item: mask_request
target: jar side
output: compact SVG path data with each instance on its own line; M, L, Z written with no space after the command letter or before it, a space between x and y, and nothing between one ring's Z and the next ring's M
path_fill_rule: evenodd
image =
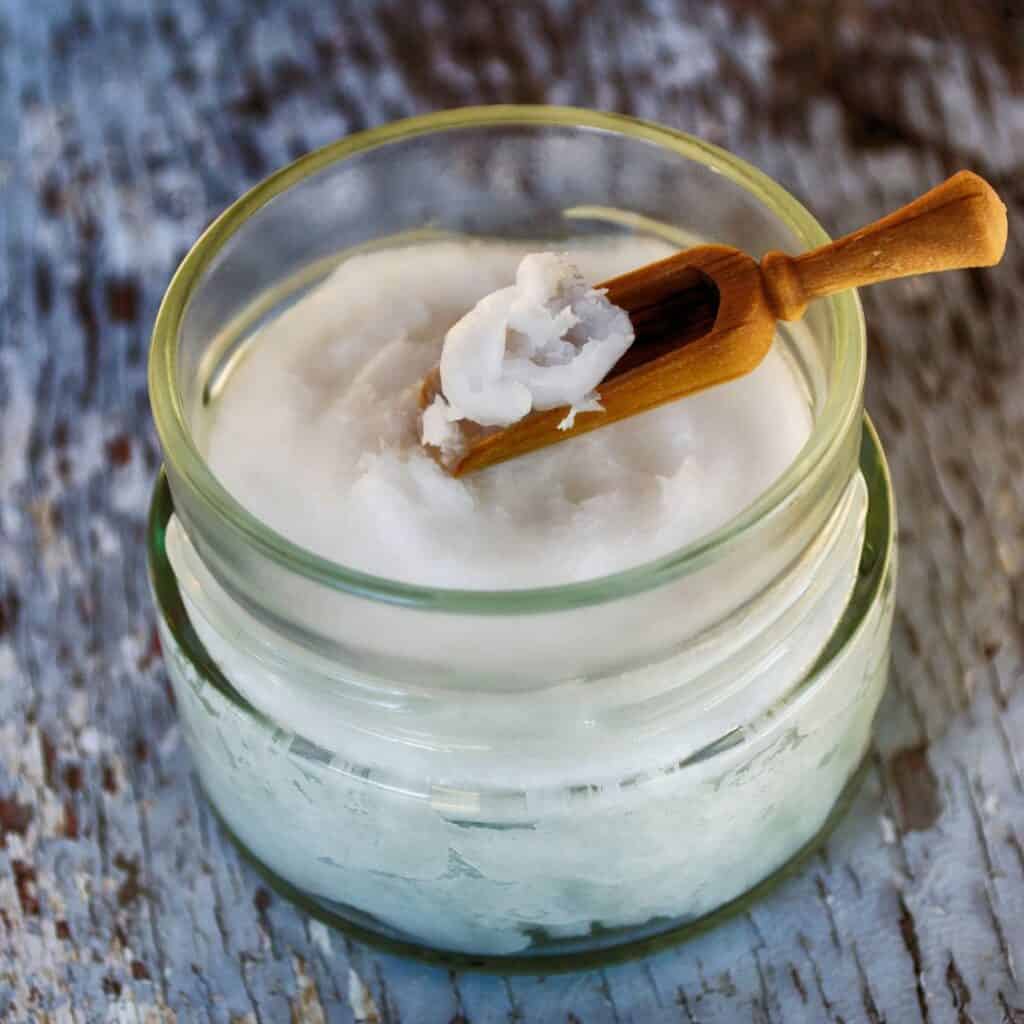
M893 601L895 521L884 463L872 431L867 433L861 464L871 500L858 584L829 654L788 701L748 729L741 741L651 780L623 779L615 791L582 787L561 796L521 793L520 815L489 823L479 813L489 794L436 787L428 794L405 790L398 779L382 785L246 709L204 676L170 624L181 616L161 614L161 636L188 740L206 789L231 829L258 859L336 916L358 907L356 923L395 938L468 954L557 956L667 929L712 912L778 868L816 833L867 749L871 725L885 682ZM170 571L153 561L154 579ZM746 808L743 814L727 813L732 804Z
M867 497L863 479L857 474L823 531L799 556L797 566L744 603L738 622L732 617L663 655L651 644L640 666L552 681L543 663L536 677L515 688L492 686L487 679L462 676L437 687L429 670L420 678L369 672L353 657L334 660L290 642L240 609L219 587L191 546L179 522L171 518L166 533L168 557L188 619L203 647L237 691L278 725L329 751L376 772L400 768L401 774L423 780L507 788L545 786L553 780L588 786L637 770L633 747L642 745L653 768L698 755L784 698L816 661L847 607L861 553ZM670 586L658 593L653 615L681 615L678 588ZM466 623L459 642L479 644L483 629ZM608 609L609 629L624 621L616 604ZM534 625L555 635L566 619ZM503 649L484 646L481 655L501 661Z

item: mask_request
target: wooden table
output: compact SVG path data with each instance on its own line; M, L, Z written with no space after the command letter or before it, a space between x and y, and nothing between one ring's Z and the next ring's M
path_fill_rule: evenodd
M602 1021L1024 1022L1024 353L1020 314L1024 259L1012 236L1024 201L1024 9L1013 3L770 2L621 4L543 3L245 3L240 0L4 0L0 5L0 830L0 1018L6 1021L383 1021L387 1022ZM172 268L212 215L274 167L345 133L432 108L497 101L570 103L635 113L706 136L755 162L799 195L834 233L869 220L965 165L989 175L1011 205L1011 247L1001 268L882 286L864 297L871 331L868 401L890 455L900 504L902 561L892 683L880 717L866 781L849 814L820 855L749 911L681 946L619 967L545 978L451 972L372 951L315 922L267 889L220 832L191 772L157 649L144 573L143 514L160 457L146 405L147 334Z

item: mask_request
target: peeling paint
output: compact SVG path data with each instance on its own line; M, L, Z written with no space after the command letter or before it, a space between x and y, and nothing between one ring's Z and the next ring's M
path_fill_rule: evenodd
M1024 562L1024 367L1019 342L1024 259L1018 245L996 270L895 284L863 295L869 330L867 404L885 439L899 496L903 552L893 686L879 721L868 781L822 854L750 909L677 948L633 963L540 978L464 972L377 953L321 925L269 890L229 843L200 794L161 669L142 549L148 491L158 461L145 392L145 352L153 314L179 257L216 213L266 172L347 132L419 111L479 102L568 102L649 116L735 150L794 191L834 233L853 228L963 165L992 176L1019 223L1024 196L1018 184L1024 126L1020 13L1013 4L842 3L824 15L811 2L649 3L621 18L606 4L465 5L456 18L440 0L341 6L285 0L255 10L235 0L158 0L144 4L102 3L9 4L0 11L0 226L5 245L0 272L0 798L33 810L29 822L0 810L0 1021L267 1024L288 1019L439 1024L489 1021L807 1021L1024 1020L1019 964L1024 946L1024 649L1019 571ZM696 201L681 189L680 216Z
M357 1024L380 1024L381 1018L375 1002L368 988L353 968L349 968L348 977L348 1000Z

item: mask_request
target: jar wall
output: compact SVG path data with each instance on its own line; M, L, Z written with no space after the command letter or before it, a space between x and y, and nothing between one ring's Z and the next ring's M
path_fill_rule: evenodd
M889 585L860 634L803 699L756 738L719 755L633 787L622 783L597 794L588 788L556 795L507 794L519 810L519 821L479 821L480 793L437 787L427 799L363 779L301 739L243 711L192 671L165 625L161 631L183 727L205 790L234 834L259 861L331 912L401 940L465 954L547 954L602 947L601 933L610 933L617 944L698 919L737 897L782 866L817 833L867 750L873 719L885 682L892 591ZM734 817L738 799L748 811Z
M153 568L162 610L161 636L185 734L205 788L231 831L257 859L332 915L396 939L465 954L545 956L601 948L676 927L714 911L779 869L817 834L865 754L886 678L895 568L894 522L884 464L873 433L866 435L862 465L870 500L857 586L823 661L776 707L722 738L715 748L680 762L653 764L642 748L636 751L634 771L601 785L516 790L434 784L353 763L270 721L243 702L197 662L195 640L182 643L183 612L168 616L166 592L175 582L157 546Z
M521 676L522 686L503 689L469 677L463 686L436 686L430 669L414 678L405 664L401 675L367 674L353 657L326 658L321 651L290 642L233 602L198 556L176 517L168 525L165 546L187 616L205 650L242 696L276 724L333 753L375 771L455 785L500 787L602 784L637 771L636 749L643 748L648 765L666 764L696 755L782 700L813 665L837 627L850 599L863 543L868 488L857 473L823 531L775 584L749 597L739 622L731 620L664 655L652 644L646 660L627 671L551 679L551 664L541 662L535 676ZM500 662L510 655L487 634L488 620L405 611L404 631L432 628L458 638L448 657L455 662L466 646L482 659ZM669 586L643 596L661 620L686 619L675 588ZM517 616L523 635L555 635L564 617L550 612ZM629 624L615 613L623 602L611 600L602 611L618 637Z

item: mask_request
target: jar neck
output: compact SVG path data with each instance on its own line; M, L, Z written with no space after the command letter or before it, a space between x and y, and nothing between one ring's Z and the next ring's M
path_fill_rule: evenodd
M529 686L490 686L484 677L461 677L462 686L433 685L424 677L409 678L342 654L314 650L250 613L221 587L203 563L181 524L170 524L167 547L190 621L213 661L243 697L281 727L350 762L381 766L399 750L433 778L446 771L501 772L506 753L540 773L563 771L568 752L584 774L625 771L622 736L665 751L664 757L696 758L719 745L758 714L781 701L805 677L833 633L853 587L861 551L866 498L859 473L850 480L824 524L802 551L760 591L750 595L726 618L681 640L673 649L620 670L573 677L532 677ZM684 597L649 592L646 616L677 619ZM474 636L475 628L464 623L463 638ZM557 628L562 644L567 642L564 628Z
M758 632L765 611L790 604L786 595L810 565L825 557L848 517L849 485L856 469L844 445L830 465L822 466L789 503L693 572L637 594L595 605L526 614L457 614L385 604L358 595L340 593L288 574L252 552L232 552L179 512L181 570L214 628L264 652L265 660L307 664L341 688L356 680L361 688L404 686L410 689L501 692L536 691L575 678L597 679L620 674L685 653L696 671L711 650L720 662L738 628Z

